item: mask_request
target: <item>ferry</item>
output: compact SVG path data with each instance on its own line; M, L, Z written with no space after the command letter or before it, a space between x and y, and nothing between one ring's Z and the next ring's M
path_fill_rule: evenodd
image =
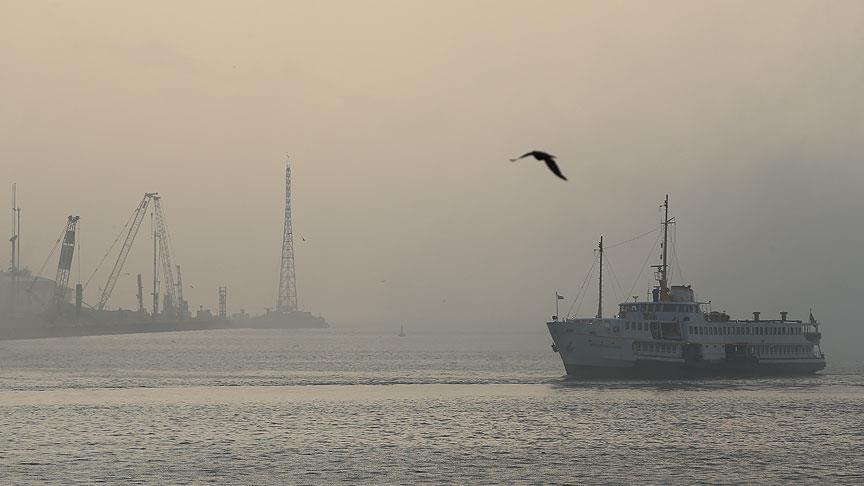
M558 313L546 324L553 340L552 350L559 354L568 376L675 377L714 375L740 376L813 374L825 368L826 358L820 347L821 339L820 325L811 312L808 321L788 319L788 312L780 312L779 319L762 319L759 312L753 312L752 319L733 319L724 312L710 310L708 303L698 301L691 285L668 285L667 247L669 226L675 220L669 218L668 194L663 203L663 242L660 265L655 265L657 282L648 300L621 303L615 316L605 318L602 314L602 277L603 248L602 237L598 246L600 257L600 279L597 314L593 317L559 319ZM556 292L556 304L561 297Z

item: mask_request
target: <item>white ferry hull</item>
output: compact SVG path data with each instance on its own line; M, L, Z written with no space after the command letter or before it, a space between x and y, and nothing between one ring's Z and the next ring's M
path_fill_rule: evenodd
M633 352L633 343L639 339L626 336L603 335L601 331L594 334L577 331L569 322L547 322L554 344L553 349L559 354L567 374L574 377L596 377L600 376L668 378L702 376L775 376L812 374L824 369L826 363L824 357L812 357L789 359L760 359L755 357L741 358L717 356L707 358L688 353L688 346L702 346L697 343L677 342L668 344L678 348L667 356L640 356Z

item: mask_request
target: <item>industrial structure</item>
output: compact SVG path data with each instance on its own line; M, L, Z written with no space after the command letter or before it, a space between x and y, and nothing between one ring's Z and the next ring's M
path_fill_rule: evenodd
M151 317L159 317L164 320L183 320L188 318L188 303L182 298L182 282L179 277L179 266L173 264L171 239L162 205L162 199L158 193L145 193L120 235L125 237L96 307L99 310L104 310L110 299L119 277L122 273L127 259L140 228L150 208L151 222L153 229L153 275L152 306ZM137 280L138 286L138 313L144 313L143 287L140 273ZM175 268L178 272L175 279Z
M55 287L52 301L52 305L59 311L63 304L67 303L68 291L68 282L72 267L73 257L75 252L77 228L80 216L68 216L67 223L63 233L58 266L55 279Z
M285 313L299 310L298 309L294 256L291 205L291 165L286 156L285 181L285 206L282 247L280 277L277 301L277 311Z
M329 326L323 318L301 310L298 303L296 282L292 220L292 168L290 162L286 156L285 169L285 198L282 242L279 283L275 309L267 309L264 315L252 317L246 320L244 312L237 316L245 321L244 326L253 327L276 328L321 328Z
M297 294L292 221L292 166L286 159L284 212L278 292L275 309L267 309L263 315L250 316L244 309L234 314L229 311L227 286L219 286L217 315L201 307L192 319L184 294L183 278L180 265L176 263L162 197L156 192L144 193L114 241L82 286L80 259L80 216L68 216L61 232L41 268L33 274L21 265L21 210L17 198L17 185L12 185L12 234L10 238L11 258L8 270L0 271L0 338L64 336L240 327L251 328L319 328L328 326L322 317L300 310ZM127 273L127 260L148 213L152 230L152 305L145 305L145 282L140 272L135 274L137 308L130 310L119 308L110 309L109 305L118 283ZM110 269L91 306L84 301L85 291L104 263L110 263ZM54 279L40 277L50 262L57 262ZM73 267L78 264L73 303L70 295ZM59 248L59 260L54 260L56 253Z

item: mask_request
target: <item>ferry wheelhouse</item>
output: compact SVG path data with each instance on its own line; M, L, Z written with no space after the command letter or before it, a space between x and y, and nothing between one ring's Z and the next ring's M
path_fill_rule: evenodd
M600 287L597 316L590 318L559 319L557 315L547 325L553 341L552 349L559 354L568 375L677 376L700 375L789 375L815 373L825 367L826 359L820 347L821 335L819 324L811 313L807 322L789 319L786 312L781 312L778 319L762 319L759 312L754 312L751 320L734 320L726 312L709 311L707 303L698 301L690 285L668 285L667 245L669 224L667 195L664 204L662 262L656 266L658 283L652 291L650 300L621 303L617 315L608 319L602 316L602 238L598 249L600 253Z

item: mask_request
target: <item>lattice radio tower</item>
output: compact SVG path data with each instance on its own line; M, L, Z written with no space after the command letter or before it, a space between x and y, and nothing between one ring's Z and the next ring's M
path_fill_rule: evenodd
M286 175L285 204L284 226L282 248L281 265L279 286L277 302L277 310L284 312L290 312L298 310L295 270L294 260L293 241L291 210L291 166L286 155Z

